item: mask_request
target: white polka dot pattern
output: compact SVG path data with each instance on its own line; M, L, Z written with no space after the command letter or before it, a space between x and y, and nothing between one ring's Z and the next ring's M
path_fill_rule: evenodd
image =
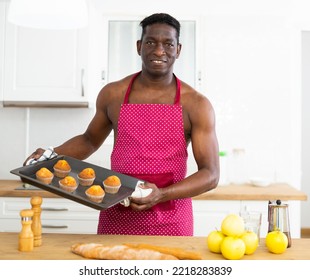
M147 174L148 181L154 183L159 187L164 187L184 179L186 172L187 157L188 157L183 125L182 108L177 101L175 105L161 104L122 104L121 109L118 126L118 135L115 146L111 155L111 169L124 174L132 175L140 179ZM150 210L137 212L118 204L100 213L98 228L98 234L122 234L145 235L175 235L191 236L193 233L193 226L192 203L191 198L181 199L157 205ZM180 95L179 89L176 95ZM164 181L166 185L162 185ZM129 94L130 88L127 93Z

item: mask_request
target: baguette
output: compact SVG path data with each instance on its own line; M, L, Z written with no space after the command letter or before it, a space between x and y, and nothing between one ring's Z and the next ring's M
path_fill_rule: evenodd
M117 260L175 260L179 259L172 255L163 253L157 251L146 249L132 248L125 245L120 245L106 246L102 244L94 243L78 243L71 246L71 250L72 252L85 258L94 259Z
M140 249L144 249L157 251L161 253L166 254L172 255L179 259L186 260L201 260L202 258L200 253L194 252L186 251L180 248L162 246L158 246L149 244L140 243L138 244L123 244L125 245L132 248Z

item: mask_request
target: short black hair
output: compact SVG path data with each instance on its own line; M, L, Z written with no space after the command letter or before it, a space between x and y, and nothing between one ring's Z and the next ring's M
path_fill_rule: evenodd
M180 30L181 26L179 21L170 15L165 13L156 13L144 18L140 23L141 28L142 26L142 31L141 40L145 32L145 28L150 25L157 23L161 23L166 24L171 26L176 30L177 34L177 42L179 43Z

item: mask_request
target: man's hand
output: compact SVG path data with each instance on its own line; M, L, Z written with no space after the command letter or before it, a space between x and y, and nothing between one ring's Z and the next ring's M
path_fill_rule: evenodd
M162 193L160 189L154 184L148 183L144 183L146 184L139 186L143 189L147 189L151 187L152 191L148 196L140 198L135 197L131 197L130 200L130 207L135 211L141 211L149 209L158 203L161 202L162 197Z
M45 151L45 150L41 148L37 148L39 149L35 149L37 150L31 154L25 161L23 164L24 167L30 159L34 159L37 160L42 156Z

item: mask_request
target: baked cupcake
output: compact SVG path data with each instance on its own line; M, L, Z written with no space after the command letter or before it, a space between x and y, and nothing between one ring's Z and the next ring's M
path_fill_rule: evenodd
M104 189L106 192L107 193L114 194L118 192L121 186L121 182L118 176L113 175L108 177L103 181Z
M36 178L42 182L42 183L46 184L50 184L52 181L54 177L54 174L48 169L44 167L43 167L37 171L36 174Z
M66 191L69 192L74 192L77 188L77 183L74 177L70 176L66 176L66 177L60 180L59 181L59 185L61 189Z
M91 186L93 183L95 179L95 171L91 168L85 168L79 173L78 174L78 178L80 185L85 186Z
M69 174L71 170L71 166L69 164L66 160L58 160L54 166L53 167L54 171L54 175L59 178L65 178Z
M100 185L94 185L90 187L85 191L86 196L92 201L97 203L101 203L105 195L105 191L103 189Z

